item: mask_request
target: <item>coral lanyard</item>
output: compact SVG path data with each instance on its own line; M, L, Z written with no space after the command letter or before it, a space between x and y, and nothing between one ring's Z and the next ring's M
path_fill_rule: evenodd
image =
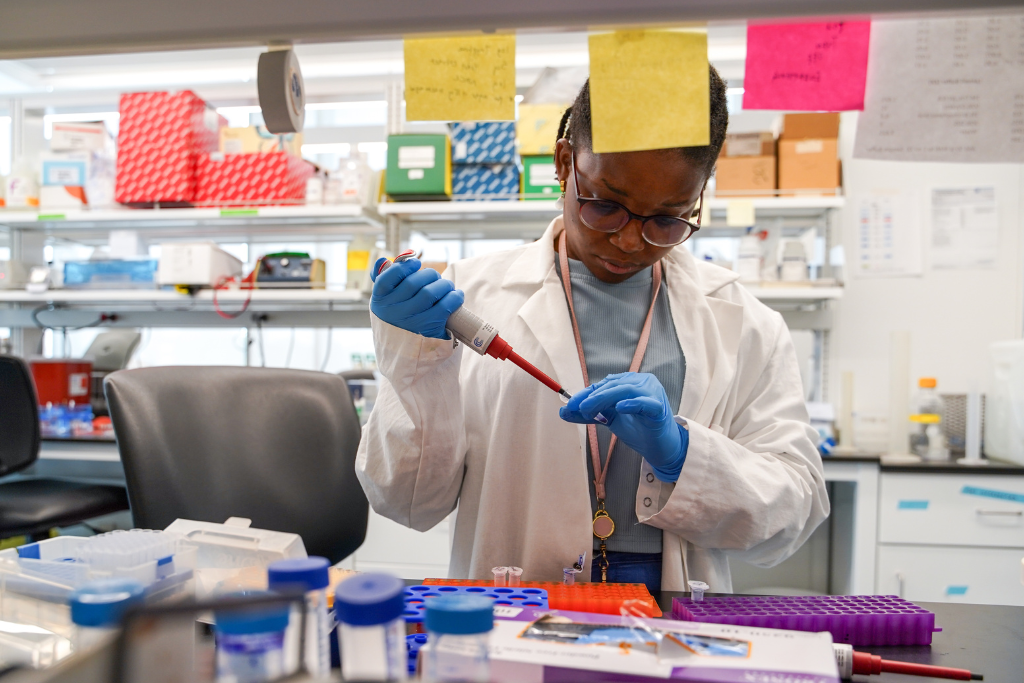
M558 255L563 287L566 295L585 387L590 385L583 346L572 299L570 275L566 245L566 233L563 229L558 241ZM603 509L605 494L605 482L612 454L617 442L617 437L612 435L604 466L601 468L599 445L596 425L590 424L587 428L595 479L594 484L599 507ZM651 302L629 370L636 373L639 369L649 342L654 308L662 281L662 268L660 261L653 265L653 282Z

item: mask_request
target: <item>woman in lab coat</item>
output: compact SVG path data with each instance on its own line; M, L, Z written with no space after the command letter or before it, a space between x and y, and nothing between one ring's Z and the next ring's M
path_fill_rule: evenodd
M700 199L724 140L727 118L724 83L711 68L711 142L710 146L611 154L592 153L588 86L584 87L561 123L555 163L564 197L564 210L536 243L451 264L442 279L413 259L389 268L376 279L371 305L374 349L384 381L358 450L356 472L375 511L413 529L428 530L457 509L450 577L488 579L494 566L522 566L524 580L557 580L586 553L581 580L640 581L657 590L687 590L687 580L707 581L711 591L732 591L728 556L766 566L781 562L801 546L829 511L821 462L808 421L794 349L784 321L740 285L734 272L696 259L680 244L699 223ZM465 350L448 336L443 323L462 304L495 326L513 348L575 395L566 407L557 394L514 365ZM613 434L620 443L607 456Z

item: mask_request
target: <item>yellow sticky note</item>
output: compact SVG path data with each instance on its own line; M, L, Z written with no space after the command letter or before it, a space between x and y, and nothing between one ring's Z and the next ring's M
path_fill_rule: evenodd
M614 33L594 35L589 37L591 107L593 150L598 153L709 145L709 74L706 33L701 31L619 31Z
M553 154L559 125L563 114L568 105L556 104L519 104L519 117L516 128L518 146L520 155L546 155Z
M406 117L409 121L452 121L515 120L515 35L491 35L465 37L406 39L404 43Z
M753 201L748 199L734 199L728 201L726 208L726 223L727 227L749 227L755 225L755 209Z

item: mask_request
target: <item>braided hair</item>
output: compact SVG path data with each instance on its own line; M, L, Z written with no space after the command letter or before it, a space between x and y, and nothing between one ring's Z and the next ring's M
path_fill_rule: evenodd
M708 178L712 175L718 156L724 143L728 124L728 113L726 97L726 85L714 67L709 64L710 134L710 144L705 146L680 147L676 150L704 171ZM591 149L591 118L589 78L581 88L573 104L564 112L559 126L556 141L566 137L575 149Z

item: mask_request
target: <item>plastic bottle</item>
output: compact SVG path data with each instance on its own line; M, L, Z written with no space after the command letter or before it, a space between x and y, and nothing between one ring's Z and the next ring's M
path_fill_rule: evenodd
M910 444L910 451L924 459L941 460L948 458L948 451L942 431L941 424L944 407L943 402L936 389L937 383L936 378L924 377L918 381L919 389L915 397L914 411L910 418L911 423Z
M39 187L36 174L29 163L23 161L17 164L5 181L6 208L39 208Z
M335 612L338 623L338 637L343 679L366 681L405 681L408 673L405 623L403 618L405 585L400 579L386 574L369 573L351 577L339 584L335 592Z
M428 646L423 671L424 680L434 682L486 683L490 680L490 667L488 647L490 633L493 628L493 600L477 595L449 595L430 599L426 603L425 624L428 631Z
M761 273L763 262L762 239L759 233L754 233L752 228L747 228L747 234L741 237L736 265L736 270L742 282L758 282L763 278Z
M332 626L328 615L326 590L329 584L329 571L330 563L325 557L315 557L287 559L271 563L268 568L268 586L271 591L303 590L306 594L306 608L305 663L308 673L314 677L327 677L330 672L330 633ZM298 626L300 619L294 619L295 628L290 628L286 640L286 670L291 671L297 669L299 640Z
M113 578L90 581L75 591L69 596L70 615L75 628L72 640L73 651L79 651L93 647L116 633L127 607L142 601L145 586L141 582L131 579Z
M215 612L216 656L217 682L222 683L262 683L275 680L285 675L284 658L284 639L289 620L289 607L281 605L242 606ZM250 597L272 595L264 591L242 591L224 597Z

